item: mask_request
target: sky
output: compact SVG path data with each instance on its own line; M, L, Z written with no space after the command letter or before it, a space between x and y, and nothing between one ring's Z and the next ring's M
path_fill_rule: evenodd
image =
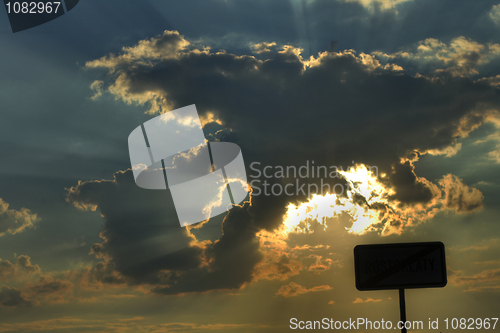
M353 250L356 245L439 241L445 245L447 284L444 288L406 289L407 320L424 322L424 326L408 332L444 332L446 318L497 318L500 304L500 86L500 3L494 1L428 0L143 0L82 0L69 13L42 25L13 34L5 10L0 15L0 332L293 332L292 321L350 320L399 321L398 290L360 291L356 289ZM243 202L223 214L187 227L181 227L171 191L141 189L134 181L128 146L128 134L149 119L195 103L207 141L236 143L241 150L251 193ZM348 329L354 332L381 331L360 327ZM429 328L428 321L438 319L439 328ZM189 163L189 155L179 161Z

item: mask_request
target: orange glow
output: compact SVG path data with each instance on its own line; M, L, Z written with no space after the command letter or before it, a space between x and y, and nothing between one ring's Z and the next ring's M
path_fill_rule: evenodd
M343 213L349 214L353 219L353 226L347 230L352 233L363 234L368 230L372 224L379 222L377 212L368 207L374 203L379 203L388 204L388 196L393 194L393 190L385 188L375 175L367 169L364 165L359 164L354 167L346 171L338 171L347 182L348 186L345 187L346 196L342 196L328 193L323 196L319 195L314 195L306 202L296 205L290 203L284 218L284 227L282 231L286 234L290 232L310 232L308 220L315 220L326 228L326 219L339 216ZM366 205L360 205L354 200L355 196L360 196L366 200Z

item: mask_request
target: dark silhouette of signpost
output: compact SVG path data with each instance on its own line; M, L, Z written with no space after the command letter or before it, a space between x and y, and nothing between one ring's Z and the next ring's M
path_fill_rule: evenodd
M400 311L400 321L406 324L406 315L405 300L405 296L404 289L399 289L399 293ZM403 326L402 330L401 328L402 333L407 333L407 330L405 326Z
M400 314L402 325L401 333L407 333L406 322L405 289L414 288L444 287L447 283L444 243L440 242L423 242L419 243L405 243L383 244L359 245L354 248L356 287L359 291L399 289Z

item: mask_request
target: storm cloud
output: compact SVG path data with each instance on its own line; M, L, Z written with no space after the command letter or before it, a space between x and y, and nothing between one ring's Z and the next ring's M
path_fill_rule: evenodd
M420 75L410 76L397 64L382 64L375 56L348 50L341 52L325 52L305 60L299 48L287 45L277 47L275 42L256 44L253 49L260 55L235 55L222 50L217 52L191 42L175 31L166 31L160 35L123 49L121 54L106 56L85 64L88 69L102 69L107 79L93 83L97 100L105 92L128 104L144 105L152 115L196 103L207 137L237 143L242 149L247 166L252 160L267 165L302 165L307 161L315 161L317 165L348 165L355 163L377 166L378 172L390 175L382 181L394 193L387 199L395 202L403 213L394 215L383 206L373 205L370 209L379 210L386 221L385 232L399 232L412 222L404 222L405 217L420 213L423 221L442 210L469 212L481 207L482 194L450 174L436 184L416 175L413 164L423 154L445 155L460 148L457 142L496 114L491 111L499 106L498 92L490 85L455 76L443 76L438 80ZM136 187L130 171L115 172L115 179L82 182L69 190L67 200L79 208L100 211L106 223L100 237L105 241L92 245L92 254L103 260L89 271L96 281L119 284L150 284L156 293L171 294L240 288L260 276L281 279L302 269L302 264L259 247L259 231L279 229L290 200L305 201L305 196L299 195L294 198L253 196L250 202L231 210L224 219L222 226L223 236L213 241L197 239L195 230L179 228L169 191L148 191ZM254 271L264 258L276 258L283 268L273 274ZM328 179L333 184L344 180Z

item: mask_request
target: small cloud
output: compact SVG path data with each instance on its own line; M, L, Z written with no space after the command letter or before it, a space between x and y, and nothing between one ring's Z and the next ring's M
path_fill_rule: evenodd
M328 303L329 305L333 305L335 302L336 301L330 300Z
M489 13L489 17L492 19L495 24L500 25L500 4L493 6Z
M217 123L219 125L223 125L222 121L219 119L217 117L213 112L207 112L206 114L202 115L199 117L202 127L204 127L209 124L213 123Z
M276 49L276 45L278 45L274 42L269 42L271 43L265 42L261 42L263 43L252 44L250 47L254 53L259 54L263 53L270 52Z
M328 285L324 285L312 287L313 288L308 289L294 282L291 282L290 284L282 286L275 295L281 295L285 297L291 297L311 292L323 291L333 289Z
M440 149L431 149L424 152L422 153L424 153L436 156L437 155L445 155L445 157L450 157L454 156L461 150L462 144L460 143L455 143L451 145Z
M331 268L332 263L333 265L333 260L328 258L324 258L321 256L313 255L309 257L313 257L316 259L314 264L310 265L308 269L310 271L317 273L321 273ZM339 261L335 262L338 263L338 262Z
M94 95L90 98L93 100L95 100L99 98L103 94L103 90L104 82L100 80L96 80L91 84L90 88L94 91Z
M487 250L491 247L487 245L483 246L471 246L464 248L462 248L458 251L482 251Z
M434 38L429 38L420 41L412 47L404 50L389 54L378 51L370 53L381 61L388 62L396 62L411 63L419 68L417 70L441 76L469 77L473 75L479 74L479 67L483 65L497 61L500 56L500 45L490 43L486 44L482 44L463 36L459 36L451 40L448 44Z
M378 9L387 10L394 9L400 4L404 2L411 1L409 0L344 0L347 2L357 2L367 9L372 12L374 12L376 8Z
M464 291L467 291L465 292L476 291L498 291L500 290L500 286L496 285L498 286L486 286L472 287Z
M482 144L488 142L494 143L495 145L494 149L488 152L487 157L488 159L497 162L495 163L500 163L500 134L497 129L500 129L500 118L497 112L493 112L486 120L491 123L496 127L497 131L489 135L482 139L476 140L473 144ZM499 78L500 81L500 75Z
M31 263L31 259L29 256L25 255L21 255L16 258L16 265L22 270L29 273L39 273L41 268L37 265L32 265Z
M52 278L47 276L44 276L39 278L38 282L32 287L30 289L33 293L42 295L58 293L62 292L66 292L72 289L72 283L70 282Z
M119 319L120 322L127 322L143 320L146 318L141 316L135 316L137 317L129 318Z
M479 79L475 82L485 83L490 85L496 87L500 86L500 75L495 75L497 76L486 77Z
M439 184L443 187L444 197L444 206L449 209L452 209L459 213L470 212L482 208L483 205L482 200L484 199L482 192L475 188L471 188L466 185L456 176L449 174L440 179Z
M474 262L474 264L489 265L500 265L500 260L490 260L488 261L484 261Z
M184 51L191 43L176 31L170 31L166 30L159 36L144 40L142 40L135 46L122 48L122 54L118 55L119 56L112 55L88 62L85 65L86 68L109 68L115 70L119 67L130 65L132 62L148 60L162 60L176 58L178 57L180 52Z
M365 300L360 299L362 298L358 298L354 301L352 302L355 304L363 303L376 302L380 302L383 300L381 299L373 299L369 297Z
M479 273L469 276L462 275L461 272L455 272L448 279L452 285L456 286L460 286L469 287L465 291L497 290L500 289L500 268L496 269L485 270Z
M35 222L39 220L36 214L32 214L30 210L26 208L22 208L19 210L9 209L9 204L4 201L0 197L0 236L4 235L8 232L14 234L21 232L25 229L29 227L33 227Z

